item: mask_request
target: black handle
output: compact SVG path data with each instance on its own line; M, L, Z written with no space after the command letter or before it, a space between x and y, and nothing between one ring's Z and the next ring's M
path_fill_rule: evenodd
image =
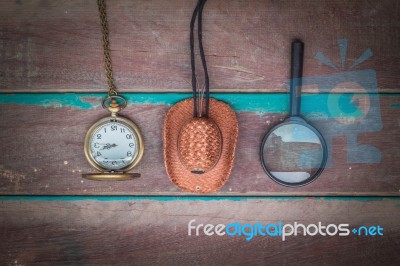
M290 116L299 116L300 112L301 96L302 77L303 67L303 62L304 44L299 40L295 40L292 42L291 59L291 70L290 93Z

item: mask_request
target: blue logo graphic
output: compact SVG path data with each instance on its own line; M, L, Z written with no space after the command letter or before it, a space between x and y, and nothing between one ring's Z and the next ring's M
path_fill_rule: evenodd
M303 88L310 87L315 88L319 94L326 94L323 102L307 104L307 97L303 97L302 113L308 113L307 118L310 120L319 120L317 128L323 135L327 143L329 155L326 167L332 167L332 151L333 153L332 140L333 137L344 136L347 140L347 163L381 163L381 152L375 147L366 143L360 144L358 138L359 134L370 132L379 132L382 128L382 123L376 74L375 70L371 69L359 70L352 70L373 55L372 49L365 50L348 68L346 65L346 58L348 41L345 38L338 41L340 53L340 66L336 65L321 52L316 53L315 59L334 69L348 70L332 74L312 77L302 77ZM355 91L358 93L342 93L347 90ZM307 108L312 108L319 111L307 110L303 110ZM308 163L304 160L304 164Z

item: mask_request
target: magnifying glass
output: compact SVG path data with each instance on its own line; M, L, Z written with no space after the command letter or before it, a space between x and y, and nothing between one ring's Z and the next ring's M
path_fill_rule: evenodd
M320 175L324 168L327 160L327 147L324 139L318 130L312 126L300 116L300 101L302 80L303 58L304 44L298 40L294 40L292 44L291 67L290 98L290 117L274 127L264 136L260 151L261 162L265 172L275 181L280 184L285 186L294 187L307 185L313 181Z

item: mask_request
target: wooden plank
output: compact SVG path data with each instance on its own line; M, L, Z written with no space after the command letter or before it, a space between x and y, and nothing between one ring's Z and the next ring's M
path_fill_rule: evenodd
M318 1L314 0L278 1L219 1L208 1L204 11L204 44L209 68L212 91L252 92L256 91L281 92L286 90L285 83L289 74L290 41L297 36L306 43L304 76L315 76L344 72L352 70L372 69L377 72L379 92L399 92L400 60L400 48L398 38L400 31L400 8L397 1L389 0L378 1L360 0L349 2L345 0ZM7 1L0 2L0 90L4 92L46 92L50 91L103 92L106 86L103 67L99 20L95 1L74 0L46 1ZM144 0L134 1L115 0L108 3L112 56L117 86L122 92L134 91L151 92L190 91L189 31L189 20L196 1L148 1ZM348 39L345 64L342 68L338 39ZM350 68L366 50L372 52L373 56L359 65ZM338 67L332 68L314 58L320 52ZM315 91L312 87L306 89L310 92ZM355 88L346 88L351 92Z
M8 95L2 94L0 98L0 194L84 195L185 195L169 181L164 168L162 149L162 124L169 105L188 96L179 94L137 94L125 95L136 102L124 110L123 115L131 118L140 126L145 140L145 157L135 171L140 172L142 177L133 181L121 182L99 182L82 179L80 174L93 172L84 158L83 147L83 138L90 125L108 114L98 106L102 95L58 94L45 94ZM287 115L287 94L220 94L214 96L231 104L237 112L239 124L239 137L234 168L229 180L217 195L399 195L400 187L400 167L398 163L400 144L398 140L399 95L333 95L304 95L302 109L304 115L321 131L329 145L329 159L327 167L320 177L312 184L299 188L286 188L275 183L263 172L259 159L259 147L264 134ZM356 101L365 103L357 106Z
M175 265L279 265L283 264L310 265L398 265L400 261L398 254L400 246L400 212L398 199L356 200L300 198L296 199L216 200L207 201L197 200L157 201L146 199L110 200L104 199L68 201L54 200L49 201L35 200L12 200L2 197L0 203L0 259L5 265L22 264L61 264L65 265L96 264ZM263 225L279 222L293 224L297 222L305 225L314 224L349 224L350 229L362 226L379 226L383 228L383 236L359 236L352 233L348 236L288 236L284 242L281 237L262 236L258 235L249 241L245 241L245 236L206 236L202 234L197 238L194 231L188 237L188 222L195 218L194 225L202 224L228 224L236 221L242 224L255 224L260 221Z

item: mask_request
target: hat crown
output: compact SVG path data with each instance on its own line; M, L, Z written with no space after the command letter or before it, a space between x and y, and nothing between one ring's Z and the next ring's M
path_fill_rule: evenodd
M181 128L178 140L178 151L180 160L186 169L196 174L202 174L212 169L217 163L221 155L222 145L222 138L220 130L216 123L212 119L201 117L203 118L194 117Z

